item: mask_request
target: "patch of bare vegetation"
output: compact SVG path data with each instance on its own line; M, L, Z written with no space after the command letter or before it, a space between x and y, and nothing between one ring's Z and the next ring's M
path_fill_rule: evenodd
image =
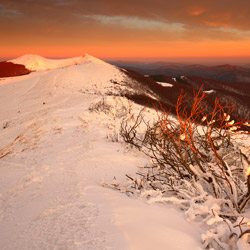
M121 126L120 134L125 142L139 149L151 158L151 165L146 166L134 176L127 176L129 183L121 184L116 180L107 186L115 188L130 195L135 195L146 199L150 203L173 203L185 212L187 220L199 222L205 231L202 235L204 249L244 249L240 246L249 246L250 224L250 219L245 216L250 209L250 152L248 147L244 145L244 139L248 139L248 133L241 129L250 123L241 119L236 120L232 118L236 106L223 103L216 98L212 110L208 111L206 99L207 95L200 88L191 100L182 92L178 98L175 108L176 117L171 116L169 109L155 107L158 117L158 121L152 125L144 120L143 112L140 112L134 122L124 121ZM140 129L141 125L145 127L144 133Z

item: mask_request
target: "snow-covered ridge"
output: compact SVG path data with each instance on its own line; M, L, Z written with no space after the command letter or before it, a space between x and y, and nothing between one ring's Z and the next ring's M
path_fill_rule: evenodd
M44 91L50 95L59 95L59 92L65 92L70 91L76 93L78 92L92 94L99 94L103 95L108 93L119 95L127 87L123 85L127 78L126 74L119 68L87 54L83 56L65 59L49 59L36 55L32 55L28 54L13 60L11 62L25 65L25 67L36 72L36 73L22 77L24 79L29 79L30 83L28 87L32 92L37 92L37 88L40 88L40 91ZM7 84L13 80L8 79L2 84ZM47 89L43 87L47 85Z
M154 205L150 206L139 199L132 199L111 189L103 187L102 183L110 183L115 178L121 182L125 182L126 174L134 176L140 166L149 165L149 160L139 151L129 150L117 141L122 120L134 120L140 111L141 107L120 96L120 91L135 85L129 82L129 77L123 70L90 56L59 60L47 59L39 56L27 55L11 62L19 63L38 71L24 76L12 77L1 80L0 89L0 219L0 249L114 249L118 250L131 249L159 249L186 250L201 249L199 230L185 221L184 216L177 210ZM154 110L147 110L146 114L153 120L157 115ZM181 242L176 243L176 238L182 238Z
M27 69L35 71L44 70L54 69L59 68L75 65L90 61L94 62L103 63L105 63L104 62L94 57L87 54L84 56L75 57L71 58L63 59L50 59L37 55L28 54L14 59L7 61L12 63L24 65Z

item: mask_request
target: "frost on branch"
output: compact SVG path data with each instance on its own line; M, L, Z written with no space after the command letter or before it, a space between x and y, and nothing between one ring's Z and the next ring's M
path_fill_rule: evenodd
M245 218L241 217L243 213L250 210L250 186L249 149L243 145L244 140L248 135L242 129L249 121L231 119L235 106L223 104L217 98L211 111L206 104L206 95L201 89L194 94L193 100L188 100L182 91L176 103L176 118L170 117L170 112L160 105L160 110L155 107L159 120L153 124L144 121L143 113L139 113L135 123L131 124L127 121L122 122L120 133L125 142L137 147L152 159L152 165L148 166L138 173L137 177L129 177L130 186L126 190L148 200L150 202L173 203L185 211L186 219L203 223L209 229L202 236L204 248L225 249L241 249L238 243L243 241L249 233ZM137 131L143 122L145 129L144 133ZM243 218L240 226L238 218Z

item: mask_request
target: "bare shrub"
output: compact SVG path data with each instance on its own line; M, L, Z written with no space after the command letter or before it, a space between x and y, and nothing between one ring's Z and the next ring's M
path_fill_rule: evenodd
M112 108L112 106L107 103L104 97L102 97L102 99L96 103L91 104L90 108L89 106L89 111L92 112L103 112L107 114L109 113Z
M138 127L143 123L141 122L145 123L143 117L143 113L144 109L142 109L136 117L131 126L131 121L130 119L129 123L127 119L123 119L122 124L121 122L120 134L124 141L140 149L141 148L143 143L142 143L145 138L145 135L144 138L141 137L138 132Z
M234 110L235 106L221 103L219 99L215 99L214 108L209 113L207 110L206 95L201 89L195 93L191 101L182 91L176 103L176 118L170 117L170 111L161 107L160 111L156 108L158 116L158 122L151 126L143 120L142 113L140 113L132 126L125 122L121 126L120 134L126 142L137 147L152 159L152 166L147 166L135 177L129 176L130 186L126 189L135 189L139 191L140 195L152 202L171 202L186 210L186 217L193 220L199 218L212 226L208 233L203 235L204 247L218 247L219 244L222 249L228 249L229 243L235 245L245 234L249 234L246 219L241 216L245 228L239 230L239 218L245 209L249 209L250 191L250 183L249 150L240 145L247 133L240 129L249 123L243 120L232 120L231 115ZM147 129L143 135L137 129L143 122ZM217 226L222 223L223 230L216 230ZM229 229L225 231L225 225ZM191 105L191 109L186 108Z

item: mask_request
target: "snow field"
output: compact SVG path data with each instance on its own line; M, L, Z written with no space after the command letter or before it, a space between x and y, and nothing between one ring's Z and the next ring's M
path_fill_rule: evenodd
M121 97L104 96L108 92L118 93L111 80L119 82L125 80L123 75L117 68L87 56L81 64L42 72L36 72L26 76L12 78L4 81L0 86L0 120L4 123L9 122L6 128L0 127L0 249L110 249L119 250L132 249L136 250L159 249L201 249L199 229L193 224L186 222L183 214L170 206L150 205L141 199L130 198L125 195L102 186L101 184L111 182L114 178L125 183L125 174L135 174L138 168L150 162L141 152L129 149L123 144L115 141L119 131L120 122L125 118L130 118L138 113L140 107ZM103 97L107 106L101 111L95 111L96 104L102 103Z

